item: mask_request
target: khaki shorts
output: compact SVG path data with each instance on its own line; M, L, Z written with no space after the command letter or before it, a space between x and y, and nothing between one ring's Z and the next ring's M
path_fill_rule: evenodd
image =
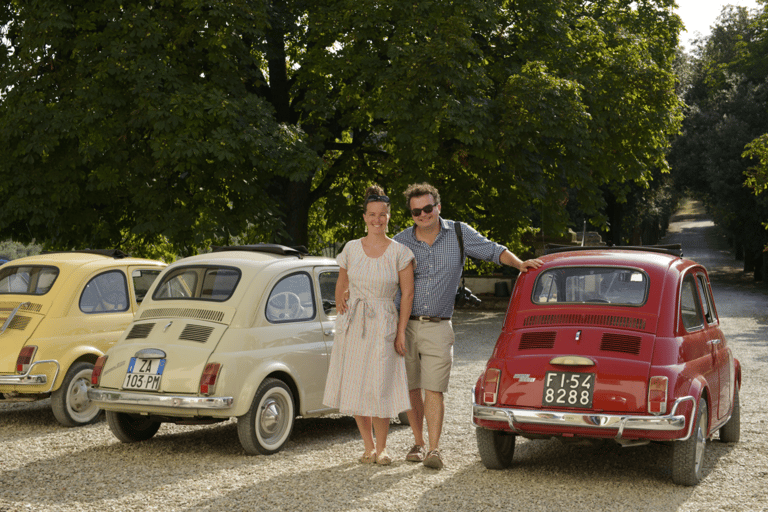
M451 321L447 320L436 322L409 320L406 331L406 348L405 361L409 390L418 389L424 389L437 392L447 392L449 380L453 356L453 346L455 338Z

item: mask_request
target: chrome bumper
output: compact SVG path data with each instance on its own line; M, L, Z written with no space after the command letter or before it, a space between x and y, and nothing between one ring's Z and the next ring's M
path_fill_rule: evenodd
M42 364L56 364L56 371L52 380L51 385L46 392L50 392L55 382L59 372L60 366L57 360L44 360L32 363L24 374L0 375L0 385L27 386L35 386L47 383L47 377L45 374L33 375L31 373L35 366Z
M88 391L88 397L98 404L117 404L169 408L169 413L174 409L205 409L209 410L224 409L231 407L234 401L233 397L208 397L186 396L161 395L124 391L104 390L91 387Z
M477 420L494 421L506 423L513 432L520 432L514 425L537 425L574 428L618 429L615 439L621 439L625 430L675 431L685 427L686 416L677 414L678 406L687 401L692 401L694 410L691 418L695 417L696 402L693 396L685 396L675 401L669 414L662 416L650 416L579 413L498 407L480 405L473 402L473 423L477 424ZM691 420L686 436L682 440L688 439L691 434L693 422Z

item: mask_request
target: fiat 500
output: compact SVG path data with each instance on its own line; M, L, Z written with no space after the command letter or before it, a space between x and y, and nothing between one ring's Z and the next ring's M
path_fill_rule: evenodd
M96 362L89 396L105 410L109 428L120 441L127 443L151 439L162 423L205 424L237 418L238 437L247 454L271 454L280 450L290 436L296 415L311 416L332 412L322 404L336 313L334 293L339 270L334 259L307 256L300 250L277 245L261 245L217 248L211 253L190 257L171 264L158 278L132 323L115 346Z
M654 441L671 443L672 480L685 486L699 483L707 440L717 435L722 443L739 441L741 368L721 330L706 268L683 257L679 246L629 248L558 248L542 258L544 265L519 277L513 291L504 325L485 370L473 389L473 418L481 461L490 470L511 466L516 438L612 439L624 446L639 446Z
M150 285L166 265L162 262L128 257L120 251L79 251L45 254L17 259L3 265L0 270L0 401L33 401L50 397L53 415L64 426L74 426L92 423L101 411L87 397L93 365L116 341L131 321Z

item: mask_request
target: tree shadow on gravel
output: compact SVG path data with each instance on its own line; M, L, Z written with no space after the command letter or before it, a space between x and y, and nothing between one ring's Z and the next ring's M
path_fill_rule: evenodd
M564 444L557 440L517 441L513 465L507 470L488 470L479 462L457 473L449 479L421 496L417 505L416 510L451 509L456 503L463 502L462 510L493 510L510 509L532 511L573 510L604 510L612 509L657 512L678 510L692 495L695 488L675 485L671 478L671 446L659 444L624 449L612 441ZM727 445L712 443L716 446L705 454L704 479L712 471L718 459L726 455L732 448Z
M341 445L350 444L356 453L359 444L359 434L353 417L298 418L292 437L281 452L270 456L250 456L245 454L239 442L235 421L209 426L187 426L163 425L157 435L148 441L126 444L115 439L65 453L31 461L15 469L3 471L3 487L0 491L0 500L15 497L34 508L41 508L69 502L94 505L106 500L119 500L133 494L166 487L171 488L204 475L227 471L263 473L271 473L271 466L286 467L286 460L298 460L287 467L313 467L300 461L311 456L319 450L336 450ZM47 441L59 445L54 436L77 435L78 429L63 429L52 437L50 429L44 429L48 435ZM98 434L102 439L111 434L104 423L89 428L99 428L108 430ZM354 455L350 456L351 464L340 467L342 471L349 466L359 466ZM298 478L293 487L309 487ZM274 484L286 485L285 478ZM62 444L71 442L71 438L66 438ZM393 425L393 430L406 427ZM95 466L98 470L90 471Z

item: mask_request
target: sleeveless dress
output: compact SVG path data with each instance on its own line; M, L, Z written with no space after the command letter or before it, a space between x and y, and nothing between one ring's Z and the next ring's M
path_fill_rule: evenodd
M323 402L326 406L334 408L345 414L389 418L411 408L409 397L404 358L396 353L394 346L399 316L393 300L399 288L399 271L405 269L414 256L411 250L402 244L392 241L379 258L371 258L364 253L361 240L349 241L337 258L339 265L347 270L349 281L348 313L336 315L335 332Z

